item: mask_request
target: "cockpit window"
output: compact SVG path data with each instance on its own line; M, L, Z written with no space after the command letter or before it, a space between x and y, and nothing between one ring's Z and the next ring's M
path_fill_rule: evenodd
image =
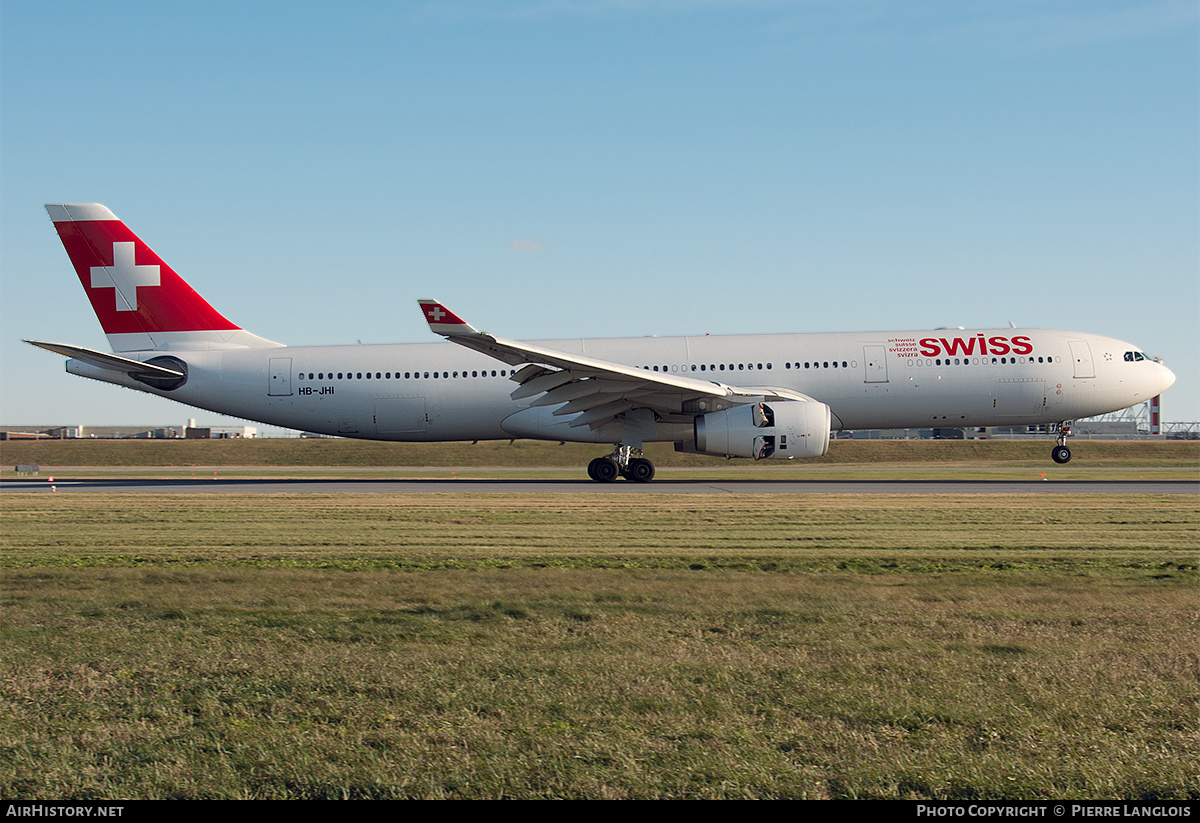
M1130 351L1124 353L1124 360L1127 362L1143 361L1147 359L1143 353L1136 351Z

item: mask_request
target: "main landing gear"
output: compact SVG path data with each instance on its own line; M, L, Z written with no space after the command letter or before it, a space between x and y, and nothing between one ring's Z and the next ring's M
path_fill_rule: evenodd
M1059 431L1055 446L1052 450L1051 455L1054 462L1060 464L1065 464L1069 462L1071 458L1071 451L1066 444L1066 439L1073 434L1071 427L1069 422L1065 421L1059 425Z
M591 479L598 482L611 482L620 476L632 481L644 483L651 481L655 474L655 467L651 461L641 456L641 450L630 446L617 446L612 455L593 459L588 466L588 474Z

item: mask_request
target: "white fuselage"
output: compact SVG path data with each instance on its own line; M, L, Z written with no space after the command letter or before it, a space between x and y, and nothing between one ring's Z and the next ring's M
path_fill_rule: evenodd
M829 405L835 429L1020 425L1063 421L1105 413L1148 400L1174 382L1171 373L1126 342L1090 334L1032 329L940 330L935 331L640 338L547 341L545 347L651 370L741 387L783 387ZM187 363L187 383L171 391L151 389L122 375L119 379L79 360L68 361L68 371L125 385L211 411L293 429L358 438L406 441L441 441L530 437L587 442L612 442L608 431L568 427L569 417L554 417L552 408L531 408L532 399L511 400L513 367L459 345L443 343L132 352L127 356L144 361L166 353ZM660 416L652 440L682 441L691 438L691 416Z

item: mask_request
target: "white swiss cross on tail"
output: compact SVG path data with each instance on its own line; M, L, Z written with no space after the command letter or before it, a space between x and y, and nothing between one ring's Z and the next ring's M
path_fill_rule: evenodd
M161 286L160 267L156 265L135 265L135 242L113 242L113 264L109 266L91 267L91 288L115 288L115 307L117 311L137 311L137 286Z

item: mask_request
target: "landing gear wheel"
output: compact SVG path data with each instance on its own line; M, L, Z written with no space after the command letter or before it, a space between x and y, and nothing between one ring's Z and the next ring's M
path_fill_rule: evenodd
M1069 462L1071 458L1071 450L1063 444L1059 446L1055 446L1052 451L1052 458L1055 463L1061 464L1065 464Z
M620 472L617 463L610 458L606 457L599 457L591 461L588 466L588 474L594 481L607 483L616 479Z
M650 482L653 478L655 474L655 468L653 464L650 460L643 458L635 458L630 461L627 471L626 477L636 482L643 483Z

